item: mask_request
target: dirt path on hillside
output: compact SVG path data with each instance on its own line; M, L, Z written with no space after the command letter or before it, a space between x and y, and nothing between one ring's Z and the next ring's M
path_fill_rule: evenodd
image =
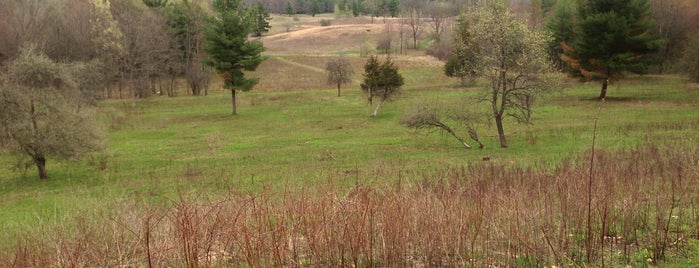
M325 73L325 70L317 67L305 64L304 64L290 60L282 56L271 56L271 58L273 58L285 63L300 67L309 70L316 72Z

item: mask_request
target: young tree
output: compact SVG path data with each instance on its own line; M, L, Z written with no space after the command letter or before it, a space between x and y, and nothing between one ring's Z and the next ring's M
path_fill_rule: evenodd
M445 74L449 77L457 77L461 79L461 85L464 86L469 83L473 83L480 72L482 65L479 46L475 39L472 35L471 24L467 16L464 14L459 17L458 29L455 34L454 42L454 46L451 57L448 60L444 67Z
M271 18L269 13L263 3L258 1L251 7L251 12L250 16L253 24L252 28L253 36L260 37L264 33L268 32L271 27L269 23L270 18Z
M512 116L520 122L528 123L531 118L532 109L536 96L541 92L552 87L556 80L554 76L549 75L551 70L545 50L549 37L542 33L528 28L526 24L507 9L504 4L495 2L481 7L470 16L474 21L472 27L466 27L475 40L478 47L480 64L480 75L490 81L488 95L485 99L490 103L492 115L495 122L501 147L508 147L504 127L504 120L506 116Z
M211 19L205 30L205 50L209 56L204 63L214 68L223 78L225 88L231 90L232 110L233 115L237 115L236 90L249 91L259 82L257 78L245 78L245 71L254 71L265 58L261 54L265 48L259 40L247 40L251 30L251 22L245 16L244 5L237 0L214 0L213 5L217 15Z
M329 60L326 64L326 71L329 84L337 86L338 97L341 96L341 88L340 90L342 84L348 84L352 82L352 76L354 73L351 63L347 58L343 57L336 57Z
M285 11L288 16L291 16L295 14L295 11L293 6L291 2L289 1L287 1L286 4Z
M318 0L312 0L309 8L309 12L312 17L315 17L316 14L321 13L321 8L319 3Z
M398 69L390 58L387 58L384 62L380 63L376 57L372 56L368 60L364 68L364 80L361 84L362 90L367 94L369 104L372 105L375 97L379 97L379 102L375 108L371 115L376 116L383 103L395 96L399 92L401 87L404 83L403 77L398 73Z
M648 0L589 0L579 2L576 32L575 40L571 43L564 43L563 47L566 51L563 58L575 71L573 75L581 76L588 80L603 80L599 100L605 100L607 93L607 87L609 82L620 78L625 71L642 74L654 60L650 56L660 48L662 41L649 33L655 24L651 16Z
M90 151L102 148L102 137L99 133L93 120L94 112L87 96L80 91L82 81L76 80L76 73L89 72L91 68L81 68L75 71L73 65L57 64L31 46L22 49L18 58L10 63L6 73L0 81L0 139L3 143L12 144L14 149L30 157L36 165L40 179L47 179L46 162L48 157L69 158Z
M694 37L690 39L689 43L686 47L683 54L684 55L682 59L681 64L685 73L689 75L691 81L695 82L699 82L699 32Z
M441 37L445 27L445 25L450 17L456 16L458 12L455 6L452 2L440 0L436 0L428 2L425 11L428 18L428 21L432 27L433 31L433 36L436 43L441 43Z
M425 4L422 0L405 0L401 9L404 15L403 23L407 25L410 31L413 43L413 48L418 50L419 46L418 41L421 37L424 30L423 27L424 18L423 17L423 12Z

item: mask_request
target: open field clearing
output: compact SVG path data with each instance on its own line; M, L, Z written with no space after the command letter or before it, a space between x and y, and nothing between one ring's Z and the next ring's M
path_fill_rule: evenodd
M327 15L295 19L275 15L271 32L262 38L268 58L252 75L261 81L252 91L238 93L238 116L230 116L230 93L221 89L221 81L215 77L208 95L140 98L133 108L130 100L107 100L100 102L98 115L107 135L107 150L68 161L48 160L49 180L37 180L31 161L0 151L0 242L0 266L118 267L388 267L456 266L461 267L585 267L589 265L695 267L699 264L699 86L673 75L632 76L610 85L606 102L595 100L601 84L570 82L538 99L531 125L519 124L509 118L505 125L510 148L499 148L496 128L488 122L476 126L486 148L467 150L447 133L414 130L400 124L400 119L421 103L488 112L488 103L473 101L486 94L487 80L466 88L457 87L459 80L444 76L441 62L418 51L392 57L406 81L402 93L374 118L359 85L365 58L359 55L362 44L374 44L383 26L379 19L337 19ZM329 57L344 54L355 68L354 82L342 88L341 98L326 80L324 68ZM319 27L319 19L333 19L332 26ZM466 129L455 129L466 138Z

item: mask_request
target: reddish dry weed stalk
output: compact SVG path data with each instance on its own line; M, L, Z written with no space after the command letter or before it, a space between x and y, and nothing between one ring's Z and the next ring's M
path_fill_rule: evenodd
M653 263L684 248L688 239L698 239L699 172L697 148L663 148L649 147L615 153L597 152L592 177L595 181L591 194L591 229L587 225L588 178L590 170L585 161L565 160L552 170L520 169L500 165L492 161L426 173L396 187L385 185L360 185L348 190L325 189L301 190L293 194L265 192L248 195L233 193L216 202L182 196L167 207L148 206L133 204L86 213L67 225L42 228L42 232L23 235L14 250L0 255L0 265L8 267L44 266L175 266L179 267L240 266L262 267L273 266L355 266L458 266L575 265L584 262L589 251L593 263L629 263L637 252L648 251ZM588 237L593 238L588 248Z

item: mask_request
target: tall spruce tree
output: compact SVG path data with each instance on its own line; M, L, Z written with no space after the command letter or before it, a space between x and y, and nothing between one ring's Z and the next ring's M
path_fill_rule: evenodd
M204 49L209 56L203 62L215 69L223 79L225 88L231 90L232 110L233 115L237 115L236 90L249 91L259 82L257 78L245 78L245 71L254 71L265 58L261 54L264 50L263 44L258 40L248 40L247 36L251 33L252 25L250 19L247 15L245 6L238 0L214 0L212 5L217 15L209 20L209 24L205 29L205 44Z
M655 22L650 15L649 0L584 0L579 2L576 24L576 33L575 38L571 43L564 42L562 46L565 52L561 58L573 68L571 74L581 76L588 80L602 80L602 86L599 99L604 100L607 95L607 87L609 82L621 78L623 72L642 74L653 60L651 55L659 49L663 41L650 34Z

